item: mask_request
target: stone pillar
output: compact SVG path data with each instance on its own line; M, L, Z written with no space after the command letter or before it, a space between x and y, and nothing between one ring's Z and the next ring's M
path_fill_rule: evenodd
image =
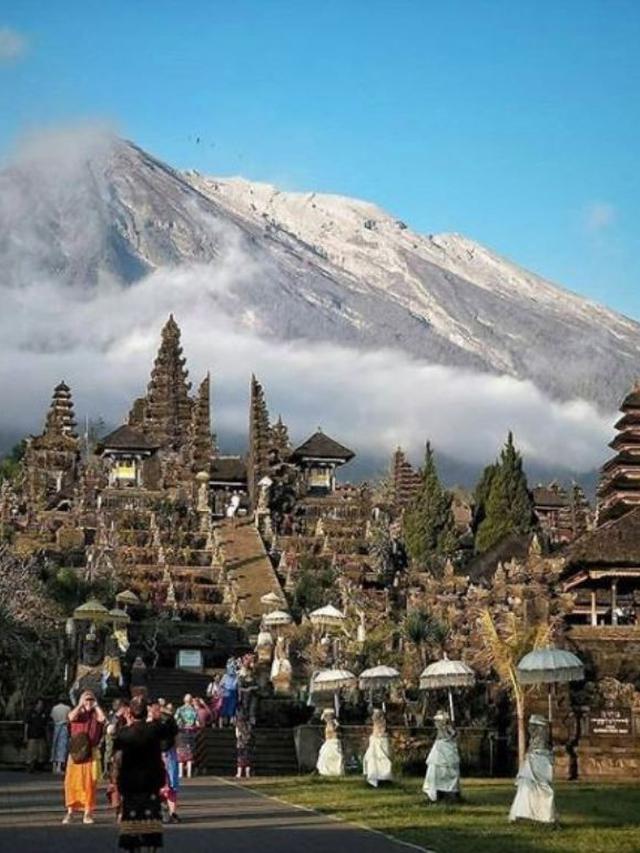
M591 626L597 626L597 595L595 590L591 590Z
M617 605L617 579L612 579L611 584L611 625L618 625L618 618L616 613Z

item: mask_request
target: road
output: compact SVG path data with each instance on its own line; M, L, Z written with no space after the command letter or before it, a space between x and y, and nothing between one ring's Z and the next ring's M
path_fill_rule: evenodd
M184 821L180 826L166 826L164 845L166 853L291 853L322 853L339 850L355 853L405 853L414 848L369 831L285 804L232 782L214 777L189 780L181 793L180 814ZM17 772L0 773L0 852L15 853L100 853L117 850L117 830L112 814L104 804L104 792L100 791L99 806L94 826L83 826L81 820L69 826L63 826L62 778L44 774L27 775Z

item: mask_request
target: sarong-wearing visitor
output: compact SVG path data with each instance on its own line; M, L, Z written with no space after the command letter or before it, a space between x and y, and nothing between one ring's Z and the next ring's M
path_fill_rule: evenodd
M161 790L165 781L165 771L161 751L164 729L162 722L158 721L147 722L147 703L143 696L135 696L130 705L132 723L118 732L114 742L114 753L120 753L120 767L118 777L118 788L121 800L121 810L119 846L123 851L156 851L163 846L162 805Z
M180 776L185 768L186 777L191 778L195 751L195 747L199 723L198 714L190 694L184 696L183 705L175 712L175 719L178 729L178 734L176 744Z
M65 804L68 811L62 823L70 823L73 811L84 811L83 823L93 824L93 813L95 809L97 784L100 774L99 745L101 740L105 721L105 715L97 704L95 697L90 691L85 691L81 696L78 704L69 714L70 737L68 758L65 776Z
M379 709L374 709L372 716L373 728L363 760L363 773L368 783L376 788L380 782L391 782L393 777L389 738L386 729L386 720L384 712Z
M334 710L327 709L322 712L321 720L325 722L325 740L320 749L317 761L316 768L321 776L335 777L343 776L345 772L342 748L338 735L338 729L339 725L336 719Z
M237 707L238 693L238 681L236 663L234 659L230 659L227 663L225 673L221 680L220 684L222 691L222 703L220 711L220 716L222 720L229 723L235 719Z
M546 823L554 823L556 819L553 787L553 755L549 745L549 724L547 719L540 715L531 715L529 722L529 749L517 775L516 782L517 790L509 815L509 820L526 819Z
M440 799L458 799L460 794L460 761L455 730L451 724L449 716L445 711L438 711L434 718L437 735L426 761L427 769L423 786L423 791L431 802L436 802Z
M48 759L48 753L46 737L47 732L48 716L45 711L43 701L39 698L32 709L27 713L25 720L26 760L27 771L32 772L37 769L41 769Z
M51 749L51 757L52 769L54 773L61 773L67 761L69 741L69 729L68 716L72 708L61 698L59 702L53 707L50 713L50 718L54 726Z
M175 744L178 732L177 723L162 699L151 702L148 720L162 724L161 754L165 772L164 783L160 793L162 801L167 807L169 823L180 823L177 811L177 804L180 785L178 756Z

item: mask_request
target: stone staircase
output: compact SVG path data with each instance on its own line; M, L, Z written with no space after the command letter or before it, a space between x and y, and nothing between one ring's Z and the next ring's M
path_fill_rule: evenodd
M235 617L238 622L258 621L267 610L260 600L264 595L274 592L282 596L282 589L276 573L267 554L262 540L252 520L245 520L235 523L226 521L215 527L215 537L228 580L232 588L235 606Z
M176 709L182 704L184 695L188 693L194 696L205 698L206 689L212 677L206 674L184 670L167 668L148 669L148 680L147 685L148 695L152 698L162 697L168 702L172 702Z
M289 728L265 728L255 727L254 732L254 743L252 771L254 775L267 776L297 775L298 769L293 730ZM199 774L208 775L233 776L236 771L236 751L235 728L229 727L221 729L210 728L199 732L196 753L196 763Z

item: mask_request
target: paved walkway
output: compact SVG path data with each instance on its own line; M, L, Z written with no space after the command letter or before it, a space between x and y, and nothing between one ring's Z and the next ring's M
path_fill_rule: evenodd
M380 835L285 804L217 777L190 780L183 789L180 806L183 824L166 828L164 850L168 853L294 853L323 853L340 850L356 853L404 853L413 848ZM104 853L117 850L117 830L111 813L102 805L96 814L96 824L84 827L80 822L64 827L60 822L63 817L61 780L44 774L31 776L17 773L0 773L0 851L23 853ZM99 802L104 803L104 792L100 791Z

